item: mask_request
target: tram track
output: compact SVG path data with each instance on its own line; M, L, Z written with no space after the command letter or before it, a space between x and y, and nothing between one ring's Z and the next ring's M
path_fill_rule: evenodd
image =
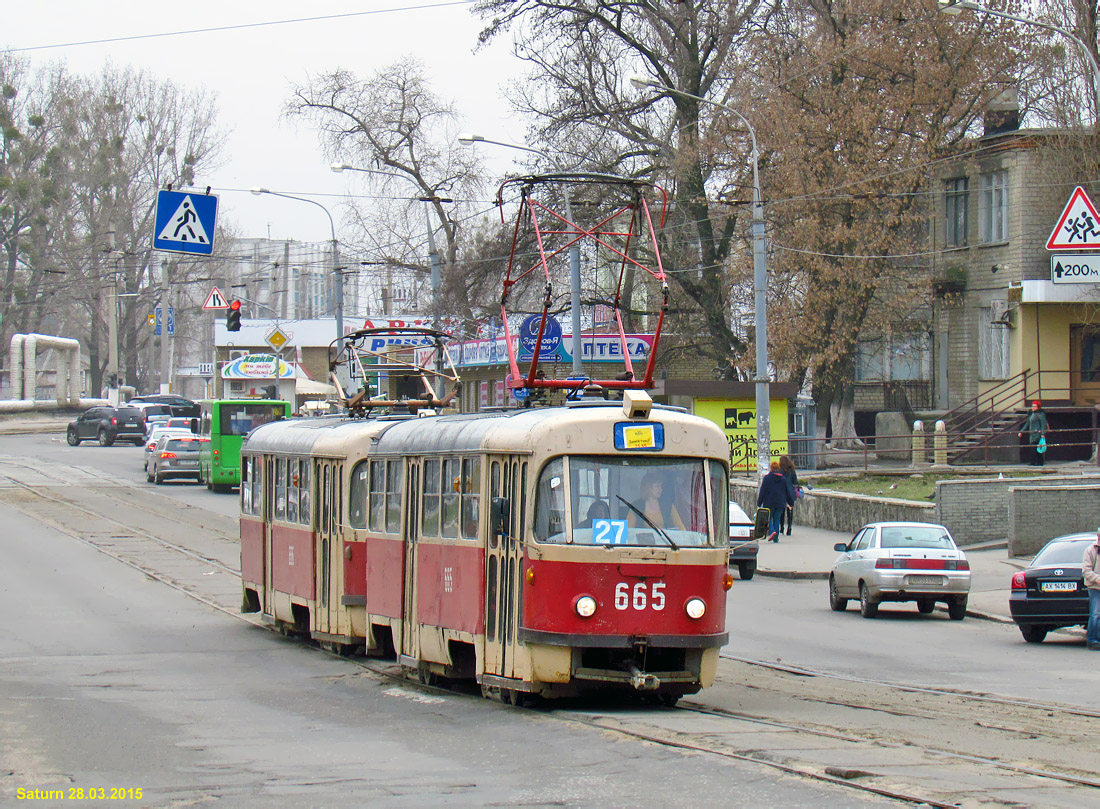
M536 710L541 716L676 749L746 763L900 802L950 808L965 800L997 805L1077 806L1097 800L1100 775L1087 759L1097 757L1088 722L1100 714L1083 708L899 683L890 683L726 654L715 686L672 709L601 706L597 709L570 702L554 703L554 710ZM212 608L252 625L267 626L255 618L239 613L239 570L216 550L236 549L236 540L223 529L203 540L210 529L196 530L196 523L229 519L171 513L189 507L163 497L164 503L133 502L150 494L141 487L89 472L94 488L74 490L70 474L34 465L21 465L49 481L43 491L17 478L10 459L0 459L0 501ZM482 699L466 691L419 684L393 662L371 659L347 660L357 670L417 690ZM979 754L991 735L1010 737L1009 759ZM960 736L955 744L936 744L930 736ZM966 716L969 732L960 732L955 713ZM1057 750L1076 750L1059 766ZM809 704L816 705L813 722L804 721ZM143 524L150 518L162 529ZM868 723L867 714L882 718Z

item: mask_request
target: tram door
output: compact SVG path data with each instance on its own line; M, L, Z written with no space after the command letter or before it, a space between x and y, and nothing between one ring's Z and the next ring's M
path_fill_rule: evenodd
M262 539L263 553L263 586L261 610L263 614L274 617L273 555L272 538L272 522L274 515L274 507L275 493L274 487L275 471L275 459L269 456L261 456L263 504L262 508L263 522L263 535Z
M420 475L421 469L419 460L409 460L405 477L405 511L403 523L404 569L403 594L402 627L400 647L403 656L419 659L419 625L417 611L417 563L420 523L420 510L421 492Z
M485 673L507 677L515 677L515 650L518 626L522 623L523 555L523 538L526 528L527 460L519 456L502 456L489 459L489 497L503 497L508 501L509 509L505 532L499 535L490 530L486 546Z
M316 627L318 631L334 634L342 634L339 625L339 583L343 580L339 558L342 546L340 527L342 523L342 464L337 461L322 460L317 463L314 476L319 503L315 519L317 564Z

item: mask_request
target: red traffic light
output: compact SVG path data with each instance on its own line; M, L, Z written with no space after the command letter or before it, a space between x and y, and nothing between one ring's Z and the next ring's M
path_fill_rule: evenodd
M238 311L241 307L241 302L238 300L232 300L229 305L229 309L233 311Z
M241 327L241 319L242 315L241 308L241 303L238 299L230 302L228 310L226 314L226 325L227 331L234 332L240 331Z

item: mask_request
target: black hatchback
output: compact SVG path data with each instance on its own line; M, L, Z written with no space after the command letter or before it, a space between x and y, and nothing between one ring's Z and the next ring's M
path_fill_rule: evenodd
M101 406L91 408L83 413L80 417L68 425L66 433L67 443L71 446L76 446L84 440L95 439L102 446L111 446L117 440L129 441L140 447L144 443L145 425L142 412L138 408Z
M1011 613L1025 640L1030 643L1041 643L1049 631L1064 627L1087 625L1089 615L1089 598L1083 579L1083 559L1086 549L1098 540L1095 532L1061 536L1048 542L1025 570L1015 573L1012 578L1009 604Z

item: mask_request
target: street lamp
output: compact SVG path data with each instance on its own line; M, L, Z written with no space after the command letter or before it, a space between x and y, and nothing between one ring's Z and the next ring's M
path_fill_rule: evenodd
M1100 67L1094 54L1086 42L1069 30L1053 24L992 9L981 5L973 0L938 0L940 11L953 16L958 14L964 9L976 11L1021 23L1036 26L1057 32L1076 43L1083 50L1091 67L1094 96L1094 102L1096 106L1097 121L1100 122Z
M332 216L326 207L317 201L308 198L295 196L259 187L251 188L252 195L270 195L305 202L317 206L325 212L330 224L332 273L334 288L335 320L338 339L344 337L343 320L343 279L338 259L338 245Z
M571 306L572 356L572 371L574 376L583 376L582 350L583 348L580 309L581 305L580 243L575 239L569 247ZM457 140L465 145L472 145L479 142L530 152L539 155L556 167L556 161L544 151L531 147L488 139L480 134L464 133L458 136ZM564 195L566 215L572 225L571 195L568 186L564 186Z
M770 379L768 367L766 300L767 279L766 270L766 248L762 199L758 167L759 159L758 146L754 128L741 113L729 106L699 96L674 89L646 77L635 77L630 79L631 83L641 90L647 88L696 100L724 110L734 115L749 131L751 142L751 155L753 175L753 195L752 218L754 272L756 362L756 410L758 453L758 470L761 475L767 473L770 467Z

